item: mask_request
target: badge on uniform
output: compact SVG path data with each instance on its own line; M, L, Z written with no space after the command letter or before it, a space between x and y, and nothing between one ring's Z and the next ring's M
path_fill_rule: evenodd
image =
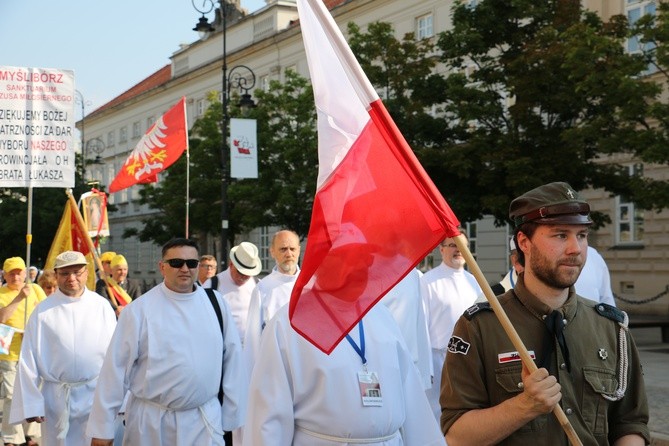
M606 360L608 357L608 353L606 349L602 348L601 347L598 351L598 355L601 360Z
M357 373L358 377L359 386L361 393L362 402L363 406L382 406L382 397L378 375L376 372L361 371Z
M503 363L516 362L521 361L522 359L517 351L512 352L502 353L498 354L498 361L501 365ZM532 359L536 359L535 354L533 350L529 350L528 353Z
M449 341L448 348L448 352L466 355L470 347L470 344L461 338L453 335Z

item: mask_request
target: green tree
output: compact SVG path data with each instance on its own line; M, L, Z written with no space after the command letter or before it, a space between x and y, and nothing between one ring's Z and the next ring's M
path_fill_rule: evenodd
M30 249L31 263L38 266L43 267L62 215L67 198L64 188L33 188L31 232L32 238ZM3 217L0 227L0 263L9 257L18 256L25 259L27 250L28 192L28 188L0 188L0 213ZM75 187L72 194L77 198L83 193L91 189L83 185L82 170L80 155L76 153Z
M227 188L229 223L229 242L233 241L234 235L261 226L276 225L292 228L302 236L307 234L315 188L317 163L315 117L312 91L306 80L294 73L288 72L284 83L272 81L268 91L257 90L255 94L258 104L247 117L257 119L258 137L259 179L232 180ZM190 214L189 227L192 234L208 234L217 236L220 227L221 183L221 134L222 108L216 93L212 92L208 98L210 105L204 115L196 121L190 133ZM145 185L140 191L140 202L148 205L155 212L143 221L143 226L139 231L127 230L123 237L137 236L143 241L153 241L159 245L176 234L183 234L185 226L186 170L187 157L183 156L165 172L162 181L155 185ZM236 97L232 96L230 114L234 118L240 115Z
M430 112L432 107L444 102L445 78L434 71L438 61L434 54L435 44L429 39L416 40L413 33L407 33L400 41L395 37L393 28L389 23L375 22L369 24L364 34L356 23L348 23L349 44L369 80L377 90L386 108L412 148L418 153L423 147L433 145L434 141L441 141L447 138L448 127L443 126L443 120Z
M643 55L625 53L623 44L630 33L625 17L615 16L605 24L596 14L582 10L578 1L564 0L537 2L530 0L497 1L485 0L472 7L460 1L453 10L453 28L439 37L438 46L442 54L441 60L451 74L446 79L446 100L441 111L454 137L421 153L424 165L461 219L467 221L492 213L500 223L507 219L508 202L520 193L546 182L558 180L568 181L575 188L602 188L613 194L625 196L643 208L660 210L669 204L669 184L640 175L630 175L620 163L633 159L651 163L668 164L667 106L658 102L663 87L652 79L641 77L648 64ZM607 216L598 215L600 222L607 221Z
M251 114L258 122L259 162L259 176L257 180L247 179L234 182L230 187L229 196L233 207L231 218L244 230L250 230L256 227L274 225L293 229L303 238L308 232L316 184L318 166L316 116L312 88L308 81L295 72L288 70L284 82L271 81L267 91L256 90L255 94L258 104Z

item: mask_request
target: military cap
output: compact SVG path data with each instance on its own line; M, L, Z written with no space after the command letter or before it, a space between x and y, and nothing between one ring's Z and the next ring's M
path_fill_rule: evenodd
M589 216L590 207L569 184L562 182L554 182L533 189L514 199L510 204L509 213L510 218L516 227L528 222L534 222L540 224L554 224L591 225L592 221Z

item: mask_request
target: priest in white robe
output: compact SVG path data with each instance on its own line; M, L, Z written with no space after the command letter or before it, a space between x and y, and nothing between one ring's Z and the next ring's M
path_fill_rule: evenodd
M260 345L261 336L265 326L281 307L288 304L295 283L300 271L298 263L300 252L300 244L299 237L295 232L288 230L281 230L274 235L270 248L270 254L276 260L276 265L270 274L258 282L252 294L248 314L245 338L243 343L247 369L251 372L254 366Z
M174 239L163 246L162 261L158 264L164 281L130 304L123 310L102 367L87 431L94 438L91 445L111 445L114 434L114 419L127 392L129 393L125 410L125 426L124 445L144 445L197 446L224 445L223 434L242 425L247 397L248 379L241 352L241 345L235 324L227 305L218 292L214 293L222 314L223 329L222 333L214 308L203 288L195 284L199 256L196 243L186 239ZM222 375L223 401L219 402L218 396Z
M252 374L249 395L249 411L244 429L244 446L342 446L363 443L378 446L410 446L444 445L445 441L431 412L420 377L405 344L399 328L387 308L377 304L363 319L362 328L358 325L349 333L350 341L345 337L328 356L308 342L291 327L288 318L288 307L283 307L266 326L255 368Z
M423 274L417 269L413 269L379 301L388 308L396 321L403 335L408 349L422 379L424 388L429 389L432 385L433 364L427 325L421 293L420 278Z
M432 352L433 370L433 386L426 391L436 420L440 420L441 410L439 402L441 377L447 349L455 324L464 311L471 306L482 292L474 276L465 270L465 260L452 238L447 238L441 243L439 248L442 258L442 263L426 273L421 277L422 295L425 307Z
M86 436L85 430L92 403L95 388L106 350L116 325L116 318L113 310L102 296L86 289L85 284L88 276L87 261L80 252L67 251L56 257L55 267L58 290L36 307L27 323L20 354L14 397L9 416L11 423L18 423L28 420L42 423L42 443L51 446L89 446L92 438Z

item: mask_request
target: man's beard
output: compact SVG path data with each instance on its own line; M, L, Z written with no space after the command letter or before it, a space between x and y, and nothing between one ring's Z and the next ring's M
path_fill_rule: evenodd
M555 289L563 289L571 287L577 280L582 269L583 265L578 256L571 256L564 260L556 264L552 264L550 260L545 256L532 244L531 251L532 264L531 267L535 277L548 286ZM559 270L560 266L566 264L580 267L577 274L560 274Z

